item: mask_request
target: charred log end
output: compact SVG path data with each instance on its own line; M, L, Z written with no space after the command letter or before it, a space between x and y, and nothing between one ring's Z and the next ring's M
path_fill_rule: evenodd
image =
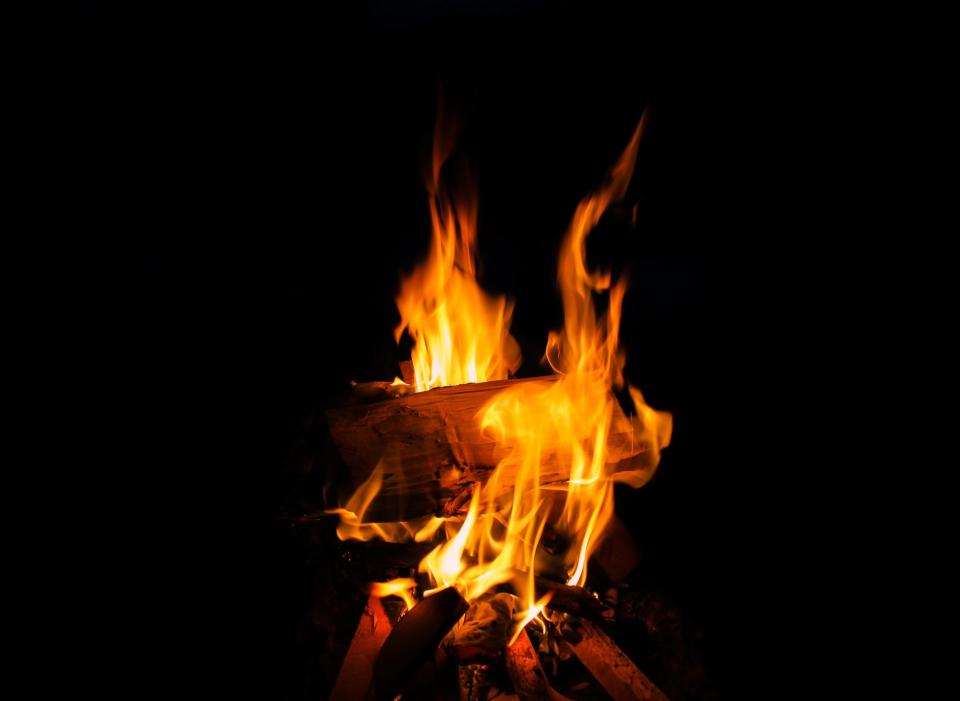
M392 701L423 666L432 659L441 641L466 610L467 604L455 589L449 588L425 599L405 615L393 629L381 648L373 669L373 701Z

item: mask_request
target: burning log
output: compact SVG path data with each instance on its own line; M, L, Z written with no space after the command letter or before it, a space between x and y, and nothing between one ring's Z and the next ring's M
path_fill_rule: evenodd
M571 645L574 653L596 679L613 698L624 701L668 701L667 697L651 682L601 629L588 621L581 621L579 628L580 640Z
M499 443L482 432L477 416L484 404L502 390L518 383L551 383L556 381L556 375L536 378L506 380L444 387L374 403L332 408L326 411L330 434L355 483L363 483L383 459L386 467L380 497L407 497L405 516L410 517L438 511L444 503L462 493L464 485L474 482L484 482L498 463L514 447L507 443ZM617 471L654 468L646 445L639 440L630 420L616 404L607 444L607 458ZM544 445L540 471L541 484L561 482L569 478L569 462L558 458L554 445ZM514 475L503 474L503 485L506 489L513 483Z
M383 643L373 669L373 681L374 701L392 701L428 660L433 658L440 642L461 616L467 608L466 602L454 588L447 588L423 600L403 617ZM350 701L358 701L359 696Z
M331 694L330 701L359 701L366 698L369 693L374 665L382 646L392 630L392 626L383 608L379 598L371 596L363 613Z

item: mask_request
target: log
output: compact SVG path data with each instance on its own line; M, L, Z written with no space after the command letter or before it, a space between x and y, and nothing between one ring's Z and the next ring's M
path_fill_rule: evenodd
M401 692L428 660L433 659L440 642L468 608L467 604L454 588L447 588L424 599L400 619L382 646L373 668L373 701L392 701Z
M573 652L612 698L622 701L668 701L667 697L651 682L601 629L588 621L581 621L578 630L581 636L579 641L572 644Z
M392 630L392 626L383 608L379 598L371 596L361 617L331 694L330 701L364 701L371 692L371 683L374 665L383 644Z
M512 446L499 444L481 431L477 416L484 404L502 390L520 383L551 383L556 381L556 376L505 380L440 388L373 403L335 407L325 412L331 437L350 473L355 488L367 479L378 464L384 460L384 477L380 492L380 504L403 497L402 513L379 512L375 501L365 520L394 520L443 511L442 506L458 494L471 482L484 482ZM652 468L645 445L637 441L634 425L616 403L608 443L609 458L616 468L633 470ZM569 477L569 465L558 457L550 445L544 445L540 480L544 484L563 482ZM505 488L512 483L511 475L504 474Z

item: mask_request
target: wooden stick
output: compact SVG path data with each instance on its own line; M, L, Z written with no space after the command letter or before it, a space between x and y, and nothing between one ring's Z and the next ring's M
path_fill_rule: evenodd
M392 626L378 597L370 596L342 665L330 697L330 701L364 701L370 692L374 665L382 645L392 630Z
M579 628L582 638L572 646L575 654L611 697L620 701L668 701L667 697L650 681L603 631L591 622L583 620Z

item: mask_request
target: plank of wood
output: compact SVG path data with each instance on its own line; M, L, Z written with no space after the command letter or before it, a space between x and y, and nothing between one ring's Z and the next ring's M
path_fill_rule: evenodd
M373 675L373 668L381 647L393 628L378 597L370 596L342 665L330 697L330 701L365 701L370 693Z
M611 696L619 701L668 701L667 697L654 685L601 629L589 621L581 621L581 639L572 646L574 653L589 671Z
M478 414L485 403L505 388L522 383L540 383L547 386L557 380L556 375L444 387L380 402L331 408L325 412L331 437L350 473L355 487L362 483L383 459L385 471L378 502L387 503L391 497L405 497L402 518L435 512L471 482L484 482L499 462L514 446L499 444L481 431ZM636 440L637 430L616 403L608 443L609 461L618 469L652 469L655 452ZM560 459L551 445L542 445L541 482L545 484L565 481L569 476L569 461ZM378 503L374 502L366 520L397 520L398 513L377 513ZM505 488L511 486L513 476L507 471L502 475Z

